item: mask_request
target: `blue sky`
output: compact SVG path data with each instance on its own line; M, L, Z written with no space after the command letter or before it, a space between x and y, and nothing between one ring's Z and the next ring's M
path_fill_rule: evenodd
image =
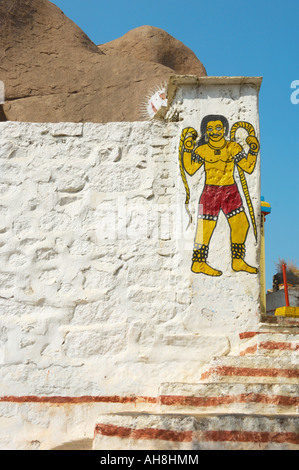
M51 0L86 33L95 44L101 44L120 37L132 29L144 25L150 25L163 29L190 48L204 65L209 76L263 76L263 81L260 94L261 168L262 192L266 201L271 204L272 211L266 222L266 280L267 288L272 288L272 276L276 273L275 264L280 257L299 264L298 234L299 230L298 205L299 201L298 179L299 167L299 104L292 104L290 97L293 92L295 98L299 99L299 92L291 88L291 83L299 78L299 3L295 0L226 0L188 0L184 2L177 0L115 0L111 2L100 0Z

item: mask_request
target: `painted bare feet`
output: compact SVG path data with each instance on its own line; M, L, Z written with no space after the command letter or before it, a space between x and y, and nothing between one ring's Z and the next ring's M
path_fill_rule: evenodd
M232 262L232 269L235 271L244 271L246 272L255 274L258 273L258 269L249 265L242 259L233 259Z
M223 273L222 272L211 267L205 262L202 262L194 261L192 265L191 270L195 273L201 273L212 276L219 276Z

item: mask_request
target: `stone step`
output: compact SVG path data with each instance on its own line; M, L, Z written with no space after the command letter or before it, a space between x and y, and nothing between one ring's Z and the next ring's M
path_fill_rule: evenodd
M260 329L262 330L273 329L279 331L285 331L289 330L289 331L293 330L294 331L299 329L299 317L276 316L272 314L273 315L261 315Z
M299 377L298 361L293 358L272 358L262 355L254 355L252 356L223 356L214 358L207 367L203 368L200 379L202 383L209 382L221 382L252 383L274 383L297 384Z
M195 414L228 413L263 414L295 414L299 413L299 384L275 384L209 383L200 384L176 383L164 383L160 386L158 402L160 413L180 413L184 414L189 413Z
M248 332L240 334L240 355L252 355L254 354L265 355L273 357L288 357L290 356L298 358L299 348L299 331L282 333L275 331L261 331L259 332Z
M289 415L276 417L276 416L233 414L204 416L160 414L126 414L102 415L98 417L94 435L93 450L299 450L299 426L298 417Z

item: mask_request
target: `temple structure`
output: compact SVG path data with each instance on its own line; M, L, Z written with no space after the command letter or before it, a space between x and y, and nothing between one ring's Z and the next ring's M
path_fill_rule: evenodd
M190 449L298 449L298 317L266 315L264 294L263 227L260 181L261 142L258 105L261 77L201 77L190 75L172 75L161 106L152 119L140 122L78 123L55 123L1 122L0 243L1 262L0 277L1 358L0 443L2 449Z

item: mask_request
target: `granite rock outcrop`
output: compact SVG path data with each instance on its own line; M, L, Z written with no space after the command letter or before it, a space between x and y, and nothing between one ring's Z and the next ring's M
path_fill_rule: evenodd
M2 0L0 4L0 80L5 84L5 101L0 110L0 120L31 122L92 122L139 121L147 118L141 111L143 102L152 90L164 83L175 73L183 74L206 75L205 69L190 49L160 29L148 26L141 27L112 42L98 46L92 42L88 36L56 6L47 0Z

